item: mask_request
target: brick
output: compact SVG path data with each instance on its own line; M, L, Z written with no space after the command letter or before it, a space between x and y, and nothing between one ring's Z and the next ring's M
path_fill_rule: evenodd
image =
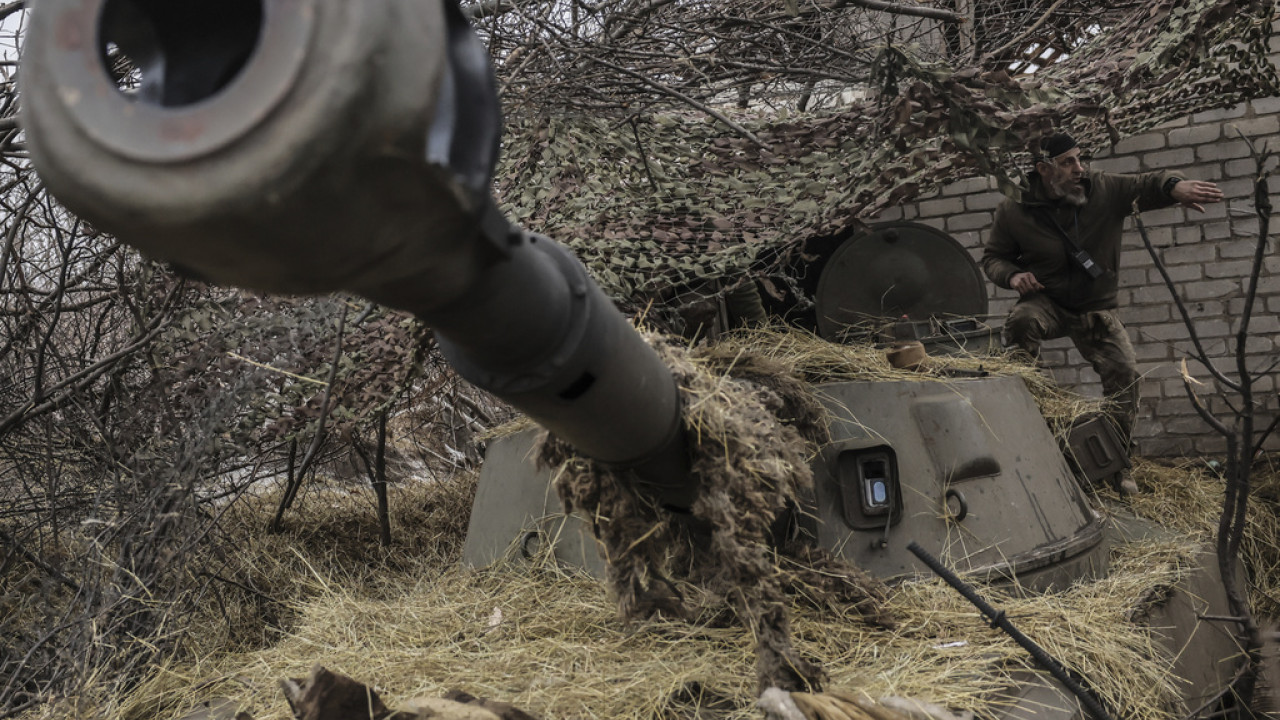
M1263 442L1263 449L1269 452L1275 452L1280 450L1280 434L1272 432ZM1264 415L1260 417L1255 426L1262 425L1269 425L1274 419L1275 415ZM1273 38L1273 42L1280 42L1280 40Z
M1256 141L1264 140L1280 133L1280 118L1272 114L1258 117L1236 120L1228 124L1224 129L1224 138L1237 138L1242 134Z
M1234 376L1237 370L1234 354L1234 343L1216 340L1205 344L1206 354L1209 358L1211 364L1221 373L1229 377ZM1208 371L1201 368L1200 375L1207 375Z
M1184 127L1188 125L1190 121L1186 115L1163 122L1154 128L1158 130L1166 130L1178 127Z
M1142 213L1142 223L1148 228L1165 225L1180 224L1186 221L1186 214L1184 210L1181 206L1173 206L1155 210L1150 210Z
M1249 329L1250 334L1259 334L1268 336L1275 340L1280 333L1280 319L1274 315L1265 313L1257 313L1258 308L1255 304L1255 308L1250 318Z
M1174 351L1174 362L1160 364L1160 365L1142 373L1144 377L1152 380L1156 380L1181 377L1180 363L1185 354Z
M876 216L877 220L888 222L893 222L902 220L904 215L902 206L893 206L881 210Z
M1127 249L1121 252L1120 268L1149 268L1154 266L1154 261L1145 247L1140 245L1136 248L1131 250Z
M1142 167L1140 158L1133 155L1126 155L1092 160L1089 164L1090 169L1113 173L1140 173Z
M1280 276L1270 275L1259 277L1257 291L1263 295L1270 295L1280 293Z
M1228 214L1229 205L1232 201L1228 198L1227 202L1212 203L1208 205L1203 206L1203 212L1192 210L1187 211L1188 217L1198 222L1213 220L1223 219L1227 218Z
M1173 228L1174 241L1174 245L1179 245L1198 244L1203 240L1201 226L1198 224L1190 224Z
M1052 369L1052 374L1056 383L1066 386L1073 386L1078 384L1081 379L1081 373L1079 368L1071 367L1056 367Z
M1221 240L1232 237L1231 227L1229 221L1222 221L1201 224L1203 235L1206 241L1214 241Z
M941 193L944 197L948 196L965 195L993 190L997 187L994 178L987 176L980 176L966 179L953 182L946 185L942 188Z
M1016 299L1011 296L1006 298L1000 298L989 300L988 311L989 315L996 318L1005 318L1016 303Z
M1043 364L1047 367L1061 367L1067 365L1067 353L1066 349L1050 349L1047 342L1041 351L1041 357ZM1059 346L1061 343L1055 341Z
M1225 108L1220 108L1196 113L1191 116L1191 122L1196 124L1218 122L1238 118L1244 116L1247 110L1246 104L1242 103L1231 107Z
M1209 338L1223 338L1232 336L1233 332L1231 326L1224 320L1199 320L1194 322L1197 335L1202 339Z
M1144 268L1129 268L1127 269L1122 267L1118 273L1118 285L1121 287L1139 287L1147 284L1147 270Z
M1080 371L1082 380L1070 386L1073 391L1081 395L1088 397L1100 397L1103 395L1100 383L1096 380L1097 376L1092 369L1086 366L1081 366Z
M1147 285L1147 286L1135 288L1129 292L1130 297L1129 300L1131 304L1151 304L1171 302L1171 297L1168 289L1162 285Z
M1199 146L1194 150L1198 161L1221 161L1250 156L1250 150L1248 144L1242 140L1233 140L1229 141L1221 141L1216 143Z
M1171 359L1171 349L1167 346L1155 343L1142 343L1135 346L1135 356L1140 361L1167 361Z
M976 263L981 254L981 234L976 231L967 231L965 232L953 232L952 237L963 246L970 250L970 254L975 256Z
M1232 316L1241 316L1244 312L1245 303L1246 299L1243 296L1230 299L1227 302L1228 313ZM1255 304L1255 312L1262 306Z
M1171 227L1151 227L1144 222L1143 227L1146 232L1147 238L1156 249L1173 245L1173 232ZM1142 235L1134 222L1132 230L1126 231L1122 237L1122 246L1126 249L1122 250L1122 259L1126 252L1140 252L1144 254L1148 254L1142 239Z
M1113 152L1117 155L1121 155L1144 152L1166 148L1166 139L1163 133L1151 132L1123 139L1113 147Z
M1186 396L1184 387L1180 383L1176 390L1176 394L1167 395L1156 403L1155 415L1162 418L1175 417L1195 413L1193 404Z
M1252 178L1256 176L1257 168L1257 162L1252 158L1243 158L1227 161L1223 166L1223 176L1229 178Z
M1253 389L1259 392L1268 393L1273 392L1276 386L1274 375L1266 375L1256 379L1253 385Z
M1280 256L1273 254L1267 254L1263 259L1263 267L1265 272L1270 273L1280 273ZM1267 242L1268 253L1275 252L1270 249L1274 243ZM1252 246L1255 241L1252 240L1248 242Z
M1187 410L1176 414L1166 412L1161 413L1161 417L1167 419L1175 417L1183 416L1194 411L1189 400L1186 400L1186 389L1184 381L1180 378L1172 378L1161 381L1160 386L1160 396L1168 401L1175 399L1181 399L1185 401Z
M1204 271L1207 278L1228 279L1239 279L1248 277L1252 269L1252 262L1245 260L1234 260L1232 261L1220 261L1213 263L1209 263L1204 266Z
M1204 279L1205 271L1204 266L1198 263L1165 267L1166 271L1172 281L1176 283L1181 282L1192 281ZM1163 279L1157 270L1150 271L1150 283L1155 284L1163 283Z
M992 224L993 217L993 213L989 212L979 212L975 213L965 213L946 218L946 229L951 232L956 232L981 228L988 227Z
M1208 281L1194 282L1185 284L1182 289L1185 298L1192 301L1201 299L1222 298L1240 293L1240 281L1228 280L1206 280Z
M1238 198L1245 198L1252 199L1254 194L1254 180L1250 177L1219 181L1218 184L1224 195L1227 199Z
M1200 301L1187 304L1186 309L1190 317L1197 318L1222 315L1227 304L1221 301Z
M964 196L964 202L966 210L972 211L983 210L993 210L999 206L1005 199L1003 195L997 192L984 192L981 193Z
M1215 181L1223 176L1223 164L1220 160L1216 162L1199 162L1187 165L1177 169L1176 172L1181 175L1190 179L1194 179L1211 181Z
M964 203L962 198L953 197L948 198L920 201L919 206L920 215L927 218L943 216L948 216L958 214L964 212Z
M1190 335L1186 326L1181 322L1171 322L1169 323L1148 325L1143 328L1143 334L1144 338L1160 341L1173 341L1189 339Z
M1220 124L1213 123L1205 125L1196 125L1183 128L1172 129L1166 134L1169 147L1176 147L1190 145L1199 145L1216 141L1222 136L1222 128Z
M1243 238L1255 239L1259 236L1260 226L1257 216L1244 216L1237 218L1233 218L1231 222L1233 236Z
M1194 451L1194 445L1192 439L1181 437L1172 437L1162 432L1157 437L1143 438L1138 441L1139 451L1141 455L1153 457L1175 457L1191 455Z
M1197 157L1194 149L1189 147L1180 148L1157 152L1152 152L1143 156L1143 164L1147 169L1158 170L1184 166L1193 163Z
M1224 420L1230 418L1235 415L1238 402L1234 394L1230 396L1202 389L1199 395L1208 408L1210 413Z
M1176 434L1193 434L1210 430L1209 426L1198 416L1180 416L1178 417L1169 418L1164 421L1165 433Z
M1266 307L1269 312L1280 313L1280 296L1276 296L1272 297L1266 298Z
M1280 114L1280 97L1253 99L1250 103L1255 114Z
M1246 340L1245 349L1246 355L1263 354L1269 355L1275 350L1276 344L1274 340L1265 334L1259 333L1255 334L1251 324L1249 335Z
M1172 317L1169 302L1151 305L1131 305L1120 308L1122 322L1129 326L1137 326L1168 321Z
M1167 266L1171 266L1189 263L1202 263L1211 262L1216 259L1216 249L1214 245L1203 243L1197 243L1166 248L1161 253L1162 260Z
M1225 453L1227 448L1226 439L1220 435L1216 434L1205 435L1197 436L1193 441L1196 453L1203 455L1221 455ZM1202 425L1207 431L1212 432L1207 425Z
M940 218L921 218L917 220L922 224L944 232L945 232L944 220Z

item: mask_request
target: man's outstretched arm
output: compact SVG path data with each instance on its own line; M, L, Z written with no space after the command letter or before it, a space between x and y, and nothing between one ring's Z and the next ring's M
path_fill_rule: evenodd
M1219 187L1213 182L1193 180L1181 180L1174 185L1169 193L1171 198L1182 205L1202 213L1204 212L1203 204L1221 202L1225 196Z

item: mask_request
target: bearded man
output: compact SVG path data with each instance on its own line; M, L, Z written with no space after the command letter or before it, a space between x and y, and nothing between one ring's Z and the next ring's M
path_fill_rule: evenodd
M1018 292L1021 297L1008 315L1004 329L1004 344L1021 349L1038 361L1041 342L1067 336L1099 375L1109 402L1108 414L1126 447L1130 447L1138 400L1138 375L1133 347L1117 310L1117 281L1124 219L1132 212L1135 199L1141 211L1180 204L1203 213L1202 203L1220 202L1224 195L1215 183L1189 180L1176 173L1115 174L1086 170L1077 142L1065 132L1045 137L1033 151L1036 167L1020 200L1005 199L998 209L981 259L984 272L995 285ZM1126 495L1138 490L1126 472L1116 478L1117 490Z

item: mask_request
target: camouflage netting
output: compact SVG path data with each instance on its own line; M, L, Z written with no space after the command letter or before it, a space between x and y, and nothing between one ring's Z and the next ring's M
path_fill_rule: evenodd
M885 208L915 199L946 181L993 173L1007 192L1014 192L1027 161L1028 144L1055 126L1069 126L1086 147L1096 148L1186 114L1277 94L1280 83L1266 53L1272 26L1273 3L1209 0L1165 1L1133 9L1059 62L1029 76L1012 77L989 61L959 70L922 58L911 48L884 46L872 66L876 98L816 112L732 111L716 105L717 118L686 105L680 110L621 109L615 114L517 116L509 124L497 177L499 202L512 219L569 245L612 296L636 309L667 288L713 279L731 285L749 273L768 273L794 258L805 239L852 232ZM654 11L680 13L682 2ZM668 28L681 26L672 14Z
M634 490L634 483L597 463L575 456L567 445L550 435L543 441L539 461L557 469L555 484L566 510L589 518L594 533L602 541L608 561L608 580L624 618L633 620L659 615L722 625L730 612L751 630L757 645L757 678L760 691L772 686L792 690L819 689L826 676L818 664L797 654L792 644L787 593L820 605L852 607L866 619L882 627L893 623L882 607L887 593L881 583L857 568L796 538L777 539L778 519L797 507L799 495L812 487L812 474L808 457L826 437L824 414L805 385L780 364L761 355L700 355L651 339L672 369L680 387L693 460L690 477L700 488L689 517L662 510Z

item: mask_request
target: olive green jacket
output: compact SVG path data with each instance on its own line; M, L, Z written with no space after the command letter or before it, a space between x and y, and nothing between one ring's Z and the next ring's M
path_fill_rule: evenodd
M1117 308L1117 277L1125 218L1132 213L1135 199L1143 211L1172 205L1176 203L1163 189L1169 178L1184 179L1175 173L1115 174L1092 171L1082 180L1089 200L1083 207L1076 208L1048 198L1038 174L1030 174L1030 190L1024 192L1022 200L1005 199L997 210L981 261L984 272L997 286L1009 289L1011 275L1029 270L1045 288L1042 292L1064 308L1078 312ZM1063 233L1071 235L1103 271L1101 277L1093 278L1073 256L1073 250Z

